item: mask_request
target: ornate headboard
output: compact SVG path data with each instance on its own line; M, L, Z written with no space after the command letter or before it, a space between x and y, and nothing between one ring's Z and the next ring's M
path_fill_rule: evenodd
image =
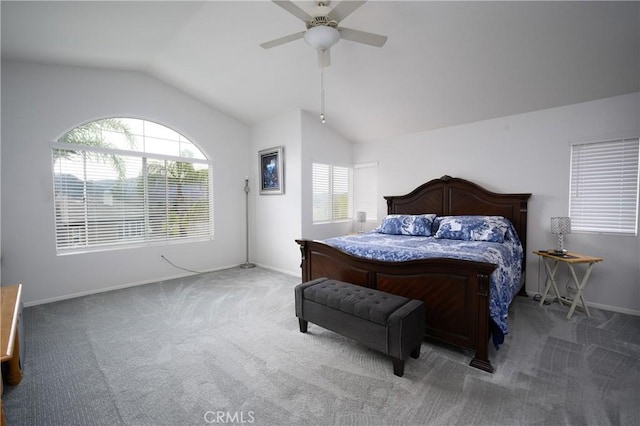
M406 195L396 196L386 196L388 214L421 214L434 213L440 216L451 215L491 215L502 216L509 219L513 224L521 240L523 246L526 251L527 221L527 202L532 194L505 194L495 193L467 180L446 176L432 180L418 187Z

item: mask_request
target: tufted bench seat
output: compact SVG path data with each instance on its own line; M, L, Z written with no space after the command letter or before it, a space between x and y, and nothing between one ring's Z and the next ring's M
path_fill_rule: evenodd
M424 333L425 311L423 302L356 285L325 278L320 278L315 280L300 284L295 287L295 308L301 332L305 333L310 322L345 336L389 356L392 360L395 375L402 376L404 372L404 362L410 356L418 359L420 352L420 346Z

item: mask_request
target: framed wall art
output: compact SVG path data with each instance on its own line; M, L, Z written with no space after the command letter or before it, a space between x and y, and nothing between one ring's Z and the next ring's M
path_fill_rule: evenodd
M284 147L281 146L276 147L259 151L259 164L260 186L260 195L284 194Z

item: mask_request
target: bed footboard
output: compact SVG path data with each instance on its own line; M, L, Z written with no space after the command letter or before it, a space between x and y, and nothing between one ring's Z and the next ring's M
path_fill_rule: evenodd
M355 284L423 301L426 309L425 324L425 335L443 342L476 351L470 365L485 371L493 372L493 367L488 357L489 327L489 276L497 266L489 263L449 259L431 259L417 260L395 263L378 261L354 257L337 249L317 241L305 240L295 240L300 246L302 261L302 282L324 277Z

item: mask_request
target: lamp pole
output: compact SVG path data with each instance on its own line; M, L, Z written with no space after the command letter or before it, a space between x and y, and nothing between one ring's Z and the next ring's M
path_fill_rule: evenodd
M250 190L248 177L245 177L245 184L244 189L246 201L246 258L246 262L239 267L245 269L253 268L257 265L249 262L249 194Z

